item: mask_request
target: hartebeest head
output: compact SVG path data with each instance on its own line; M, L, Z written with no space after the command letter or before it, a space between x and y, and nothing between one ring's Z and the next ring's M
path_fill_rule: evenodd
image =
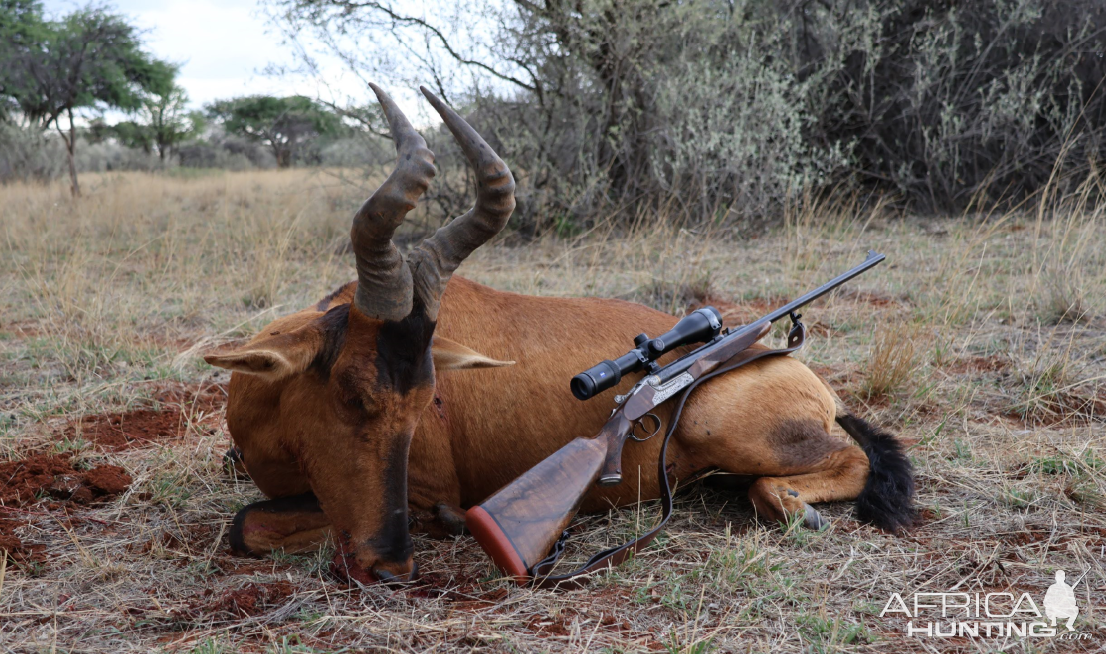
M423 87L423 91L455 138L477 175L477 200L473 209L444 226L405 257L392 241L393 235L435 176L433 153L387 94L373 85L392 131L398 155L396 169L354 216L351 238L356 260L358 284L352 304L340 306L285 332L278 327L233 352L205 357L208 363L279 383L280 441L270 446L291 452L335 527L353 576L364 578L366 572L378 579L406 578L414 574L407 510L407 459L410 442L420 416L434 396L435 370L503 365L457 344L433 338L441 296L456 267L472 252L503 229L514 208L514 180L506 165L464 120Z

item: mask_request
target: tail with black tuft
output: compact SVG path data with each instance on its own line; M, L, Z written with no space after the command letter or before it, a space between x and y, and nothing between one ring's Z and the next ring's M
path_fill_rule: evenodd
M847 413L843 413L835 418L838 423L864 450L869 460L869 473L864 487L856 501L856 511L859 519L891 533L912 525L915 514L913 500L915 490L912 467L895 436L874 427L862 419Z

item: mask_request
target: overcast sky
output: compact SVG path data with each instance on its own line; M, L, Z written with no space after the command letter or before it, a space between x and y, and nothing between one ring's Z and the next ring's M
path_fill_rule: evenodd
M263 71L268 64L289 65L295 63L286 46L282 46L280 35L268 25L257 0L108 0L116 11L129 17L132 23L144 31L144 41L153 56L183 65L177 82L187 90L192 105L197 108L212 100L250 94L303 95L314 97L321 93L314 80L303 78L276 78L265 75ZM332 61L325 69L329 81L340 94L361 98L367 98L363 86L341 74L341 66ZM70 0L45 0L44 5L49 13L65 14L88 3Z

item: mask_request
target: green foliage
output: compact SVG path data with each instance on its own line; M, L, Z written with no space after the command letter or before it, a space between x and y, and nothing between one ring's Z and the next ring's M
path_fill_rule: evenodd
M842 617L831 617L819 614L800 615L798 621L803 638L810 644L810 651L817 653L842 651L846 647L870 642L874 639L865 625L851 622Z
M1068 474L1076 475L1081 474L1091 475L1106 469L1106 462L1101 459L1092 451L1087 449L1081 458L1077 457L1056 456L1048 457L1037 457L1030 464L1030 468L1036 472L1049 475Z
M193 647L188 654L227 654L236 650L233 648L214 638L206 638Z
M83 108L110 107L127 110L140 108L143 90L160 91L172 82L173 68L155 60L142 50L137 31L125 18L95 7L76 11L60 20L25 26L28 42L20 52L8 52L13 58L4 62L7 71L4 86L28 118L44 126L54 123L65 112Z
M116 108L129 111L141 108L144 93L168 93L176 68L156 60L142 50L137 30L122 17L95 5L75 11L59 20L44 20L40 4L23 0L5 0L0 7L0 35L7 37L0 49L0 89L10 110L14 108L27 120L43 129L54 126L62 136L67 150L73 194L79 194L74 154L77 138L73 113L85 109ZM68 133L63 130L60 121L63 116L68 118Z
M200 134L206 125L206 117L200 112L187 110L188 96L182 87L172 85L166 88L154 90L142 94L139 108L134 113L137 120L124 120L109 126L99 118L92 121L87 132L89 140L96 143L110 139L114 139L126 147L141 150L147 154L156 152L163 163L182 143Z
M140 111L148 145L144 148L148 153L152 147L156 149L160 159L164 162L167 156L176 146L202 132L206 122L202 113L187 110L188 96L184 89L175 85L169 87L147 94L143 99Z
M311 163L318 160L318 147L323 139L339 135L342 131L342 124L337 115L312 99L302 96L277 97L258 95L213 102L208 107L208 116L220 121L227 132L264 143L271 149L278 166L283 168L299 163Z
M41 1L35 0L0 0L0 64L16 63L27 59L39 43L46 39L48 28L43 17ZM8 120L19 108L18 95L22 90L22 79L11 65L0 65L0 120Z

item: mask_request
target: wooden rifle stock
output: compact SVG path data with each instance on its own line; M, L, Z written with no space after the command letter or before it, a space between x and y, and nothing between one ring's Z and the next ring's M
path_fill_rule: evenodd
M633 424L619 411L597 437L575 439L503 488L482 503L466 511L466 524L471 533L500 569L521 584L531 580L531 569L546 557L575 515L585 495L597 480L611 453L621 456L622 444Z

